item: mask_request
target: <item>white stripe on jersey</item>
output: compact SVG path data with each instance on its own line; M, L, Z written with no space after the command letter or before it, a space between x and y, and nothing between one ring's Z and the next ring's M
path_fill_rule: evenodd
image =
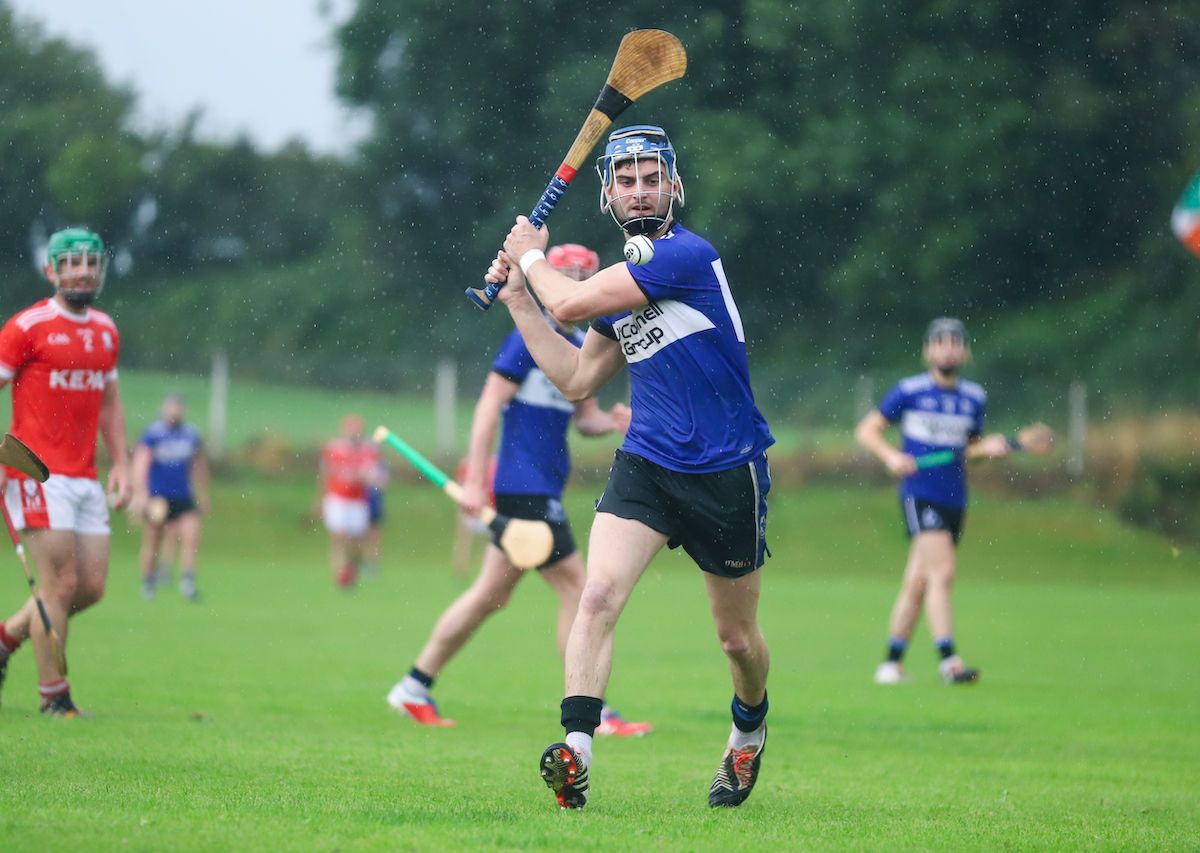
M49 304L39 308L35 307L19 314L16 321L17 326L23 331L27 331L35 325L44 322L55 319L58 315Z
M965 448L975 423L974 416L910 409L903 412L900 430L905 437L921 443L952 448Z
M528 405L571 413L574 413L575 406L565 398L540 369L533 368L527 375L514 398L519 401Z
M716 258L711 265L718 280L725 305L734 327L738 341L745 344L745 336L741 317L733 298L720 258Z
M666 300L650 304L635 311L629 316L613 324L613 329L628 363L635 363L649 358L666 346L693 334L716 328L714 324L700 311L676 300Z

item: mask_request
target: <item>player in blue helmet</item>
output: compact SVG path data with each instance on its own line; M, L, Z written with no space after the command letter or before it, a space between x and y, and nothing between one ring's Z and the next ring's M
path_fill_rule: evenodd
M608 267L581 285L559 274L543 257L549 235L519 216L486 276L491 281L509 281L500 293L537 364L569 400L589 397L627 364L631 380L633 421L615 458L590 534L587 579L566 651L566 695L560 709L566 738L544 750L539 769L562 808L578 808L586 804L593 733L600 719L602 697L611 672L615 623L647 564L664 547L682 546L703 572L718 640L728 659L733 681L732 728L708 795L711 806L737 806L749 796L759 773L766 737L768 649L758 624L757 609L766 545L766 497L770 484L765 451L774 441L751 391L742 321L717 250L673 218L684 194L675 149L661 127L641 125L614 131L599 162L602 210L611 214L626 236L643 235L653 240L654 255L641 267L625 262ZM547 328L530 288L558 323L592 322L581 349L576 349Z
M896 684L906 680L902 660L924 603L936 647L941 659L939 671L946 684L968 684L978 680L979 670L966 667L955 650L951 593L956 567L956 546L962 531L967 501L965 459L1005 457L1011 449L1004 435L982 436L987 397L982 387L959 376L970 355L966 327L956 318L938 318L931 322L925 335L924 356L929 371L901 380L859 424L855 432L858 443L881 460L900 482L900 497L906 529L911 541L902 587L890 617L888 655L874 673L877 684ZM952 450L957 457L952 464L918 470L915 457L942 450ZM900 424L903 446L897 449L884 434L891 424Z
M684 187L676 166L676 153L662 127L647 125L634 125L614 132L610 136L603 155L597 159L596 170L601 179L599 207L602 213L610 214L628 236L655 236L672 220L675 202L682 208L685 202ZM648 172L648 180L642 184L640 171L623 169L619 179L617 165L638 162L655 162L659 167L657 171ZM623 182L626 186L620 193L614 192L615 186ZM612 203L625 194L625 205Z

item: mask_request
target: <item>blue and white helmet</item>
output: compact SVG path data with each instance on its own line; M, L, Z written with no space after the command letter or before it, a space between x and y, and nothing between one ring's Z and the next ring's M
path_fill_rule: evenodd
M675 151L664 129L650 125L635 125L619 129L610 134L604 153L596 160L596 169L601 179L599 205L602 213L609 213L623 230L631 235L651 235L661 229L671 217L675 201L684 206L684 192L682 180L678 174ZM617 166L630 161L635 163L651 158L655 159L668 179L666 187L661 183L652 190L638 189L637 195L658 196L652 214L627 216L622 222L607 191L615 184ZM667 196L665 207L662 203L662 196Z

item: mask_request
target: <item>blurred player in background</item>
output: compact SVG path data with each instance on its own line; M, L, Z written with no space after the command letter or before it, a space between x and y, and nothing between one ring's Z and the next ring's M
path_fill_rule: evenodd
M535 364L519 332L514 330L501 346L475 408L463 486L462 508L467 516L475 518L493 490L496 511L511 518L538 519L549 523L554 535L554 551L538 572L558 595L557 639L560 653L564 653L567 636L578 606L586 572L560 499L570 469L567 432L571 422L584 436L601 436L628 428L630 409L618 403L607 413L590 397L574 405L565 399ZM442 717L430 693L435 679L486 619L504 607L524 572L514 567L495 540L486 549L478 579L442 615L408 675L395 685L386 699L392 708L425 725L448 726L454 723ZM578 282L597 272L597 253L575 243L553 247L548 256L554 267ZM645 734L651 725L625 721L616 711L604 706L600 733L622 736ZM579 331L543 318L539 321L569 345L577 348L583 339ZM500 446L493 482L489 483L489 461L498 427L502 422Z
M26 544L40 575L42 598L51 621L65 644L68 633L68 618L98 602L104 593L108 571L110 539L108 504L122 509L131 496L127 456L125 416L118 388L117 367L120 345L117 329L109 315L90 307L103 288L108 260L101 236L84 228L69 228L54 233L49 240L45 273L55 290L54 295L13 316L0 331L0 386L12 382L12 433L37 453L50 468L50 478L43 484L10 469L0 473L7 509L16 528L24 531ZM0 681L9 656L26 637L32 637L37 664L42 713L70 717L79 714L63 672L59 672L51 639L44 630L31 597L18 612L0 624ZM106 492L99 482L95 457L98 431L113 461Z
M966 459L1005 457L1011 450L1004 435L982 436L987 396L981 386L959 376L970 355L966 328L958 319L940 318L931 322L925 334L923 355L929 371L901 380L857 426L855 435L860 445L880 459L900 482L899 491L905 526L911 542L901 589L890 616L887 656L874 673L876 684L896 684L907 680L902 661L923 604L940 660L939 671L946 684L969 684L979 679L979 670L966 667L957 652L954 639L951 591L956 569L956 547L963 530L967 502ZM957 459L951 464L918 470L915 456L943 450L955 450ZM893 423L900 426L902 448L895 447L884 434Z
M365 489L368 508L368 527L363 546L363 555L360 570L362 577L372 579L378 577L381 558L382 529L385 515L385 496L384 491L390 478L390 473L384 460L380 456L375 475Z
M148 600L154 598L157 584L169 581L170 567L177 542L180 562L180 593L185 599L196 600L198 596L195 576L203 514L208 512L209 467L199 431L184 420L186 406L183 396L172 392L165 398L161 408L161 417L145 430L134 452L133 463L133 499L131 510L145 518L140 556L142 577L142 596Z
M566 694L560 709L566 739L545 748L538 766L562 808L582 808L588 798L593 736L601 716L601 697L611 673L615 626L633 589L651 560L662 548L682 546L703 573L716 632L733 680L732 727L708 795L711 807L737 806L749 796L759 774L767 733L769 651L756 619L766 548L766 496L771 486L765 450L775 441L755 403L750 383L743 326L719 255L712 245L674 220L674 206L685 200L675 150L662 127L639 125L613 131L596 166L601 178L600 207L612 216L627 239L636 236L652 240L652 256L611 266L579 286L544 261L547 233L520 216L487 274L488 281L509 280L499 292L539 367L569 400L590 396L628 363L632 392L632 422L617 453L591 529L586 584L566 652ZM525 280L557 322L593 321L581 349L573 348L545 330Z
M354 585L366 551L370 520L370 509L367 498L367 488L378 482L380 477L380 459L377 447L365 438L362 417L352 414L343 418L340 437L328 443L322 453L318 477L318 507L313 510L314 514L319 511L330 536L330 560L335 583L343 589Z

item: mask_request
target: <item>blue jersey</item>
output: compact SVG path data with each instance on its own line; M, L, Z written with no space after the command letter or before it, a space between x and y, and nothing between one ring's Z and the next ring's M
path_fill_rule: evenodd
M628 363L631 379L632 420L622 448L666 468L683 473L708 473L738 467L759 455L774 442L766 422L756 406L750 385L743 326L718 254L708 242L675 223L665 235L654 242L655 254L645 266L626 265L648 302L646 306L593 321L592 329L618 342Z
M180 424L173 427L161 419L151 424L142 435L140 443L152 451L152 459L149 470L149 495L175 499L192 499L190 476L191 462L201 450L202 444L198 430L187 424Z
M900 496L918 498L949 507L964 508L967 502L965 465L961 455L972 438L982 435L987 396L979 384L962 379L951 389L939 387L928 372L901 380L885 397L878 409L890 423L899 423L905 453L915 456L942 450L957 451L954 463L921 470L903 480L900 486Z
M567 433L575 406L566 399L537 366L518 331L514 330L503 343L494 361L492 370L520 387L503 412L501 437L493 489L495 495L511 494L561 497L570 468L567 440ZM582 342L582 334L575 332L565 337L578 347Z

